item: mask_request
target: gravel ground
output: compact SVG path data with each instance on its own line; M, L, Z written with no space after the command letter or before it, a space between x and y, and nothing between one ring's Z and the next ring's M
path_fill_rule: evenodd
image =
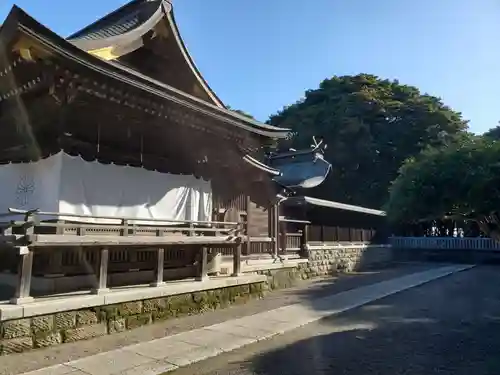
M314 323L278 337L175 371L170 375L314 375L339 374L362 375L368 374L401 375L430 375L434 374L475 375L500 374L500 268L493 266L480 266L383 299L352 311Z
M377 282L424 270L441 265L414 264L406 264L375 271L345 275L335 278L328 278L305 282L298 287L270 293L265 299L253 301L243 306L236 306L225 309L194 316L190 316L140 328L135 330L86 341L63 345L42 350L38 350L22 354L0 357L0 375L17 374L73 360L140 342L148 341L153 339L218 323L228 320L250 315L296 303L309 303L314 306L314 300L332 294Z

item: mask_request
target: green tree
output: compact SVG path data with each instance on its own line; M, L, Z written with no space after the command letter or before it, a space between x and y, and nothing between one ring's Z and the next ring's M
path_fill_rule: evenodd
M389 199L385 207L389 219L393 224L427 222L431 220L449 220L472 221L477 223L482 231L495 238L500 238L500 219L498 215L500 208L500 143L478 137L472 137L468 140L445 147L427 149L418 155L407 160L400 169L398 177L391 186Z
M486 132L483 135L483 136L493 140L500 140L500 124L495 127L490 129Z
M354 76L335 76L322 82L318 89L307 91L303 99L272 116L267 123L274 125L290 128L298 134L286 147L302 148L310 145L312 136L323 137L328 146L325 158L333 164L332 172L324 183L310 193L321 198L372 207L381 207L388 198L388 189L403 161L409 157L417 154L428 145L437 146L455 142L457 135L464 133L467 128L467 122L462 119L461 114L445 106L440 99L426 94L421 94L417 88L401 84L397 81L383 80L373 75L361 74Z

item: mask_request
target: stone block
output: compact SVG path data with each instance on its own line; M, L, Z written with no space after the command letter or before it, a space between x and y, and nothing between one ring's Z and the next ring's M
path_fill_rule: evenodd
M15 319L17 320L6 321L2 323L2 338L9 339L17 338L22 337L26 337L30 336L31 332L31 324L30 319Z
M155 299L145 300L143 303L143 312L148 313L146 312L162 311L166 309L168 305L167 300L163 298L157 298Z
M76 326L76 312L74 311L70 311L68 312L64 312L55 314L54 319L56 330L64 330L68 329L73 328Z
M63 342L73 342L92 338L102 336L107 334L107 327L106 323L98 323L98 324L80 327L63 331Z
M108 330L109 334L120 332L122 332L126 330L126 321L124 317L116 317L108 320Z
M76 326L92 325L98 323L98 316L96 312L91 310L81 310L76 312Z
M97 313L100 321L107 320L111 319L118 316L118 306L120 305L106 305L108 306L103 306L99 307Z
M195 310L199 313L203 313L214 309L212 302L209 297L208 292L196 292L194 293L193 294L193 300L196 305Z
M31 337L18 337L20 338L6 339L0 341L0 353L3 355L14 353L20 353L29 350L33 348L33 341Z
M134 301L132 302L128 302L119 304L117 307L118 311L118 315L123 316L127 316L139 314L143 311L142 310L143 305L142 301Z
M36 334L34 338L34 347L37 348L43 348L58 345L62 343L62 337L60 333L58 332L52 332L44 333L46 332L41 332L37 334Z
M53 330L54 328L54 316L52 315L44 315L46 316L41 316L33 317L31 320L31 327L32 331L36 334L40 332L49 332Z
M127 329L134 329L139 327L142 326L150 324L152 320L151 313L144 313L142 314L134 315L126 317L126 325Z
M181 316L190 314L196 311L199 306L195 303L191 294L184 294L180 295L173 296L168 298L168 308L173 312L175 316Z
M261 297L264 286L264 284L267 286L267 283L254 283L249 285L249 289L248 293L253 296L257 297Z
M159 321L164 321L174 317L175 316L173 312L170 310L164 310L162 311L153 311L152 314L152 318L154 322Z

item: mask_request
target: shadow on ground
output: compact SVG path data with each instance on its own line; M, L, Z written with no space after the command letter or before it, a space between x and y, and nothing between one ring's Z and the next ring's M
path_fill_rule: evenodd
M500 269L493 267L480 267L382 300L336 318L332 317L298 330L295 334L306 336L297 341L255 356L248 364L255 374L262 375L286 374L290 375L357 374L403 374L407 375L434 374L500 374L499 344L500 340Z
M500 358L499 354L500 332L500 271L497 267L483 266L442 279L383 299L335 317L330 317L280 336L201 363L176 374L230 375L313 375L348 374L421 375L444 374L465 375L476 374L481 375L500 374Z

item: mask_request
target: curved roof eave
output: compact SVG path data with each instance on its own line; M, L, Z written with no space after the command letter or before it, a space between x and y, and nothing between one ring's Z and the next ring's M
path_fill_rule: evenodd
M72 36L66 39L76 46L88 52L94 50L105 48L127 43L142 37L153 28L154 28L159 21L164 17L164 10L162 6L158 6L156 9L152 9L150 14L146 15L147 19L142 23L136 27L124 33L119 34L106 37L102 37L90 39L75 37ZM81 31L73 35L78 35L83 32ZM102 21L97 21L97 23Z
M226 107L204 79L201 73L196 66L181 37L173 14L171 0L162 0L154 12L152 9L148 20L136 29L130 31L126 33L107 38L103 38L86 41L85 46L85 50L93 50L109 46L111 41L116 42L120 40L121 42L134 40L139 35L145 34L152 26L147 31L145 26L155 24L160 21L161 18L165 16L173 32L177 43L188 65L199 83L218 108L226 114L251 125L269 131L284 133L277 138L286 138L290 133L290 129L277 127L260 122L228 109ZM75 39L81 37L86 31L100 23L105 21L114 14L119 12L123 12L129 7L138 5L144 0L134 0L110 14L70 36L68 39L73 44L80 48L84 46L83 44L78 45ZM162 12L160 18L157 18L158 12ZM115 65L112 61L108 61L109 64ZM184 93L184 94L192 96L190 94ZM198 100L202 100L197 98L192 97Z
M165 18L171 30L177 45L186 63L196 80L212 102L216 105L222 108L226 108L222 101L218 97L208 84L197 67L186 46L181 36L173 14L172 5L169 0L165 0L157 1L157 5L153 8L145 9L145 13L141 15L146 18L146 20L127 32L105 37L99 37L90 39L82 38L87 33L91 33L93 28L102 23L105 25L107 21L118 14L126 12L127 8L132 10L134 6L149 5L140 0L136 0L120 8L114 12L70 36L68 40L76 46L89 52L109 47L116 45L129 43L141 37L155 27L161 19Z
M96 72L107 76L118 81L129 84L159 97L178 103L209 115L229 124L243 129L247 131L267 137L280 139L287 138L291 130L263 124L195 97L119 64L103 60L86 52L75 46L38 22L17 6L13 7L1 29L0 40L5 45L19 31L34 39L42 46L51 50L56 54L66 59L71 60Z
M321 207L336 209L340 210L358 212L364 214L378 216L386 216L386 212L384 211L358 206L327 200L308 196L301 196L297 197L293 197L288 200L290 203L303 204L308 204Z
M214 102L218 106L222 108L227 108L211 88L205 80L197 67L188 50L182 38L181 37L174 16L172 8L169 12L166 12L166 16L174 36L179 47L183 55L186 62L203 89L207 94Z

